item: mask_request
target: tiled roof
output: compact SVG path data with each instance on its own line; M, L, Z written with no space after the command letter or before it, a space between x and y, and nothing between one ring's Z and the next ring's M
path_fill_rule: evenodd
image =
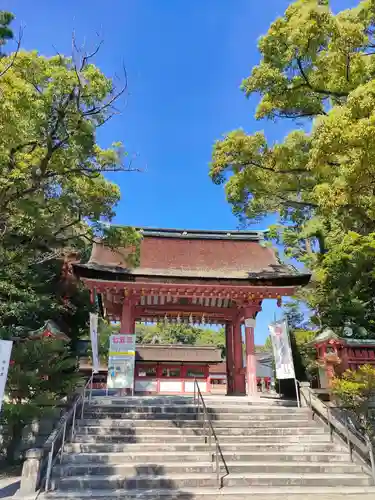
M178 362L221 363L221 350L213 346L199 346L177 345L163 345L157 344L153 345L147 344L149 345L137 345L136 352L136 361L151 361Z
M94 244L89 263L74 266L77 274L83 277L96 278L110 280L112 274L112 279L126 281L133 279L152 278L171 278L229 280L238 280L250 282L256 282L260 280L272 281L277 280L279 285L303 285L308 283L311 276L307 273L301 273L293 267L280 262L273 249L263 243L263 232L257 231L192 231L143 228L142 232L143 236L140 247L140 263L138 267L129 269L126 258L131 249L120 248L116 250L110 249L99 242Z

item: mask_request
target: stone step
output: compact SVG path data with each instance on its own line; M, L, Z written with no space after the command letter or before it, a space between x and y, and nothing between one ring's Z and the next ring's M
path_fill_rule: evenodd
M131 449L126 452L111 452L107 453L97 452L93 452L65 453L62 458L62 463L67 464L124 464L129 462L156 463L184 462L188 461L205 462L209 461L210 454L206 444L204 450L184 451L179 450L169 451L156 448L152 451L145 451L141 448L134 450ZM288 453L287 451L275 452L262 451L232 450L223 448L222 451L226 461L257 462L261 460L263 462L310 463L323 462L336 463L349 462L349 455L343 452L323 451L310 452L292 450Z
M85 408L85 412L96 411L109 412L113 411L123 413L149 413L154 414L177 413L191 413L196 414L198 409L196 405L161 405L157 406L149 405L142 406L132 405L100 405L92 404L90 405L86 403ZM309 410L306 408L284 407L265 407L230 405L215 405L213 406L207 406L207 410L209 413L218 414L233 413L239 415L245 414L244 415L254 414L262 416L266 414L278 414L282 415L289 414L309 414Z
M250 493L248 487L240 488L242 487L223 488L219 490L216 488L185 488L182 490L175 490L171 489L163 490L122 490L120 489L115 492L112 490L95 490L94 495L91 490L79 492L73 491L54 492L48 493L43 496L43 500L71 499L76 500L194 500L275 500L281 499L286 500L373 500L375 497L375 487L367 487L349 486L343 487L339 486L329 487L300 487L296 486L292 487L252 487Z
M69 476L61 478L53 478L51 482L52 489L69 490L94 490L99 489L116 490L120 489L131 490L167 489L172 490L187 488L203 488L216 486L216 474L208 474L196 473L163 475L163 467L160 467L159 475L143 475L141 471L134 476L127 477L117 475L103 476L98 475L92 476ZM346 472L345 474L329 474L309 473L303 474L286 472L288 473L247 473L231 474L221 479L223 487L263 486L267 487L290 486L319 486L334 487L338 485L343 486L371 486L371 478L365 474L354 474Z
M101 428L117 430L129 428L150 427L162 427L199 428L203 428L204 424L203 419L197 420L167 419L133 419L104 419L85 419L78 422L78 429ZM270 428L274 427L281 428L290 427L288 428L303 427L318 427L315 422L306 418L307 419L293 420L286 419L282 420L260 420L262 421L247 419L249 420L213 420L212 423L215 429L222 428Z
M185 412L153 412L131 411L127 411L119 414L111 412L110 414L100 411L85 411L85 420L99 420L106 419L114 421L121 421L125 419L158 420L190 420L188 421L202 420L204 415L200 412L198 417L197 411ZM283 413L279 412L267 413L256 413L250 412L246 413L238 412L219 412L209 411L209 415L212 421L230 420L249 421L277 421L286 419L289 421L297 421L310 420L310 414L306 412L293 412ZM123 415L120 417L112 417L112 415Z
M86 464L78 463L61 465L55 467L53 472L55 476L65 477L72 476L92 477L113 475L127 477L133 477L141 474L145 476L180 474L186 474L197 473L208 474L212 473L214 464L208 460L206 455L206 462L201 462L195 461L178 463L170 462L163 463L163 459L158 463L153 462L149 464L139 461L137 456L135 461L130 463L116 464ZM228 461L227 464L230 474L256 474L261 473L280 474L320 474L324 475L329 474L356 474L367 473L362 466L349 461L340 463L340 462L331 463L327 462L316 463L298 462L291 463L278 461L274 462L266 462L262 460L257 462ZM223 466L221 465L223 474L224 472Z
M66 453L79 453L98 454L119 453L132 454L141 451L154 453L155 451L180 453L188 451L195 452L208 452L208 445L201 440L193 442L189 441L185 442L171 443L167 441L166 443L155 442L129 443L126 444L122 443L117 444L109 443L67 443L64 448ZM220 443L223 453L235 452L238 453L271 453L275 452L290 453L319 453L323 452L328 453L342 453L343 451L339 446L330 442L300 441L276 443L271 440L267 442L261 441L256 442L252 441L248 442L228 440Z
M89 404L92 406L134 406L162 406L195 405L193 397L158 396L140 397L122 397L100 396L93 396ZM258 407L263 409L271 407L293 408L297 408L297 404L295 400L287 400L263 398L231 397L216 397L204 396L204 400L207 407L227 406Z
M204 436L188 433L174 434L168 433L168 428L164 434L159 434L154 432L151 434L134 434L114 436L109 435L87 434L76 435L74 439L76 443L104 443L113 444L117 443L121 444L132 443L168 443L172 444L185 443L200 443L204 442ZM256 435L240 435L228 434L219 436L220 445L227 443L266 443L264 442L281 444L292 443L308 443L315 442L330 443L330 438L328 434L313 434L267 435L262 434Z
M298 409L297 401L295 400L268 399L266 398L250 399L246 397L234 399L232 398L224 398L218 399L211 397L204 397L204 400L207 407L214 407L226 405L227 406L238 406L256 408L261 408L266 409L274 407L275 408L289 408Z
M131 425L122 428L120 427L114 428L106 427L77 427L76 437L87 436L85 435L98 436L118 437L125 436L138 436L146 434L177 436L183 435L187 436L192 435L205 436L203 426L196 427L175 425L169 425L158 426L146 425ZM219 439L221 435L230 436L244 436L267 435L271 436L306 435L317 435L326 434L325 429L316 425L305 425L307 426L291 427L274 426L266 427L236 427L215 427L215 432Z
M106 418L114 420L119 419L145 419L150 420L167 419L165 420L172 419L195 420L195 414L191 413L187 414L185 418L178 416L182 413L177 413L173 414L172 412L160 413L161 414L155 413L150 414L143 412L136 413L124 412L117 410L112 411L100 410L101 409L94 410L90 409L89 411L85 411L83 417L85 419L101 419ZM242 412L237 414L232 412L222 412L209 412L212 421L223 420L238 420L245 421L249 419L254 420L282 420L286 419L291 420L301 420L311 419L310 414L306 412L271 413L265 412L260 413L252 412L246 413Z
M195 414L198 412L198 408L194 406L183 406L179 407L171 406L162 406L158 407L150 406L141 406L99 405L90 405L86 404L84 408L84 413L90 413L99 412L108 414L117 413L124 415L127 413L134 414L140 413L141 414L177 414L184 413ZM289 415L302 414L309 415L310 411L306 408L282 407L270 407L232 406L227 406L218 405L206 407L208 413L213 414L221 414L230 413L238 415L265 415L270 414ZM199 406L199 412L202 413L202 406Z

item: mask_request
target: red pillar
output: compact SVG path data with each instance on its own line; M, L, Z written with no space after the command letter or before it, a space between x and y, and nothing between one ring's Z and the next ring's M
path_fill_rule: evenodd
M243 373L243 350L242 346L241 323L241 319L237 318L233 325L234 366L235 375L234 376L234 387L236 395L246 395L245 377Z
M246 376L248 392L248 396L253 396L257 395L257 387L256 366L255 345L254 334L255 320L251 318L246 318L245 329L246 349Z
M121 320L120 333L125 334L135 334L135 324L134 309L133 305L129 299L125 298L123 303Z
M225 327L226 345L226 361L227 383L227 395L232 395L234 392L234 369L233 346L233 323L226 323Z

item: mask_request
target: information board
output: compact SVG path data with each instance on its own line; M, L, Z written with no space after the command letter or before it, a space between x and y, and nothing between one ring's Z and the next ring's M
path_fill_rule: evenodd
M119 334L117 335L111 335L110 340L108 362L108 374L107 385L108 389L131 389L133 392L134 386L135 354L135 349L136 335L126 334Z

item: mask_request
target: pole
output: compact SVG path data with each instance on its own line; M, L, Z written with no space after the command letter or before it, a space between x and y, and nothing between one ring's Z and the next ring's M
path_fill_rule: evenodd
M273 350L273 366L275 381L275 391L276 389L276 379L278 383L278 396L280 399L281 395L281 384L280 379L277 378L276 368L275 355ZM274 312L274 322L275 324L277 320L276 316L276 312ZM272 342L272 337L271 340Z
M132 382L132 397L134 396L135 390L135 353L134 351L134 355L132 359L132 375L133 373Z
M294 362L292 348L291 340L290 336L289 327L287 319L283 320L285 321L287 335L289 346L291 358L291 361L293 366L294 378L296 394L298 407L300 408L300 400L298 387L298 383L296 378Z
M89 403L91 404L92 397L93 383L94 371L92 371L91 378L90 386Z

